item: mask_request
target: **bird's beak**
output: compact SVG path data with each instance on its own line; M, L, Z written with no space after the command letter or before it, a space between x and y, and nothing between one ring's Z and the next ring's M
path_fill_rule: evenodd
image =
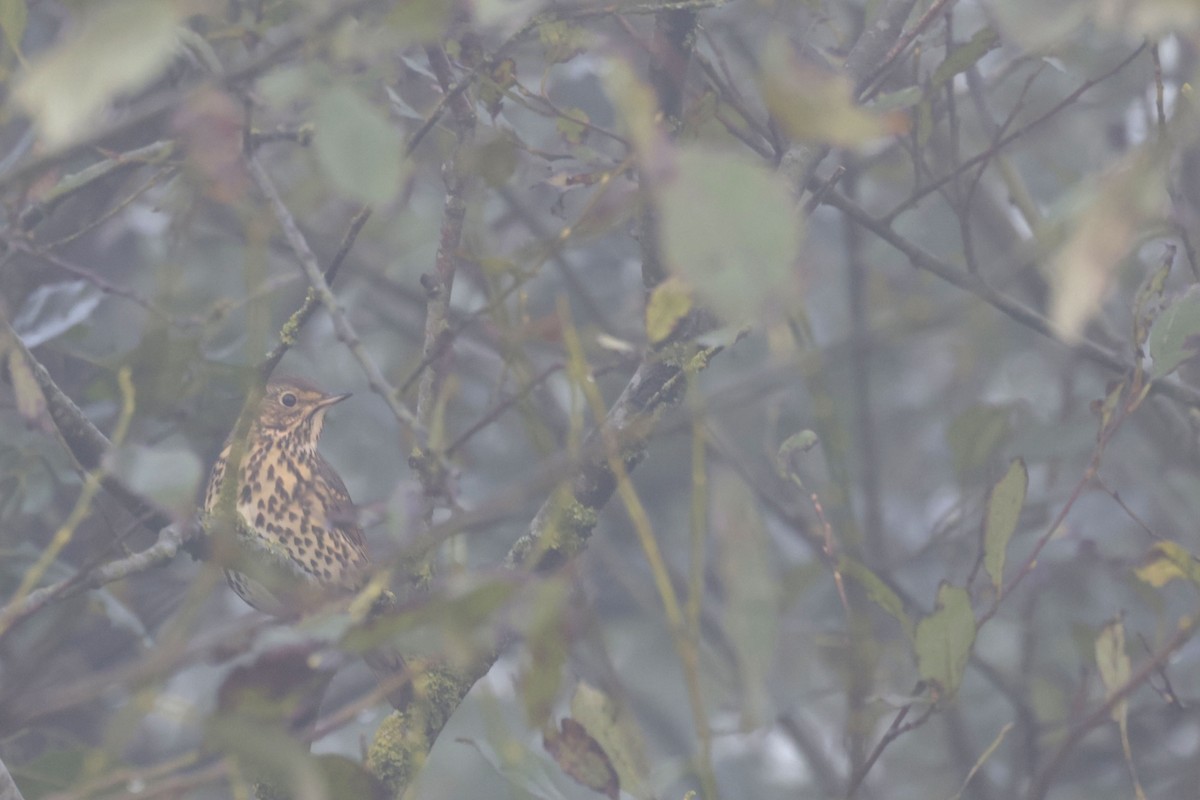
M351 392L346 394L328 396L319 401L316 405L316 409L325 409L346 399L352 396Z

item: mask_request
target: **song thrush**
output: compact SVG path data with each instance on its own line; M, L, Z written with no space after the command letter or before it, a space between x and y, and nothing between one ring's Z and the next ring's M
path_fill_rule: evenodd
M269 382L244 442L240 474L235 485L239 540L251 557L238 560L243 569L225 569L229 585L243 600L264 613L283 618L297 616L312 602L355 593L368 581L371 565L352 501L340 476L316 449L328 409L351 395L330 395L303 379L289 378ZM203 506L209 515L217 515L223 483L234 441L231 433L211 471ZM363 658L381 680L405 670L403 658L389 648L366 653ZM408 686L389 693L389 699L398 709L408 702Z

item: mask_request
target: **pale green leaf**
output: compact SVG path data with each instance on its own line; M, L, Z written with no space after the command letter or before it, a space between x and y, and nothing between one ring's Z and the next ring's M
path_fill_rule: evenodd
M958 74L966 71L972 67L989 51L999 46L999 38L997 33L989 27L985 27L976 32L968 42L954 49L936 69L931 80L933 87L941 86Z
M749 724L762 721L769 710L766 682L776 649L781 591L770 542L754 496L749 487L733 473L721 471L713 479L712 523L717 551L716 565L725 600L722 620L725 633L734 650L744 697L744 716Z
M1128 682L1131 674L1131 663L1125 648L1125 634L1123 622L1119 619L1106 625L1095 639L1095 654L1097 666L1101 681L1110 697ZM1123 699L1114 706L1111 713L1114 721L1123 722L1125 713L1126 704Z
M1050 261L1052 296L1050 316L1057 333L1069 343L1076 340L1089 320L1098 312L1109 291L1118 267L1127 256L1146 222L1161 213L1164 174L1160 156L1151 150L1132 154L1093 185L1081 187L1076 193L1082 209L1069 220L1065 239Z
M765 47L761 79L763 97L773 116L793 139L820 142L843 147L858 146L907 129L907 115L900 113L882 114L859 105L855 102L852 82L847 77L798 62L792 53L791 45L781 37L771 37Z
M956 474L962 478L986 464L1005 443L1010 433L1012 409L1005 405L978 404L968 408L951 422L946 433Z
M1028 487L1028 473L1024 460L1017 458L1012 461L1006 474L993 486L987 505L984 533L984 566L997 592L1003 587L1003 575L1007 547L1016 529Z
M955 695L961 683L976 635L976 623L968 591L944 582L939 589L935 611L917 624L915 640L918 670L923 679L936 687L939 699L950 699Z
M603 749L618 774L622 790L636 798L648 798L652 796L646 784L649 776L649 767L646 757L646 747L636 720L628 713L623 713L609 696L585 682L580 682L570 702L571 715L582 724Z
M666 261L674 272L683 276L720 315L731 322L758 319L772 311L785 311L798 297L795 269L801 236L801 225L790 190L781 178L757 164L734 154L694 147L679 151L673 176L657 187L660 222L660 239Z
M840 559L837 568L846 577L860 585L866 591L869 598L887 613L898 621L905 635L911 642L914 638L914 626L912 620L905 611L903 602L897 594L873 572L862 563L843 555Z
M3 30L4 36L9 45L19 56L22 52L21 45L26 27L28 11L25 0L0 0L0 26Z
M156 78L169 63L176 49L180 11L178 4L167 0L120 0L98 5L77 33L34 61L20 78L15 91L15 98L32 116L46 144L51 147L62 146L96 125L97 118L117 95L138 90Z
M1153 360L1152 377L1159 378L1168 375L1185 362L1200 353L1200 339L1195 338L1200 334L1200 286L1194 285L1181 295L1173 299L1154 321L1147 340L1147 350Z
M1141 566L1136 569L1135 573L1139 579L1155 588L1161 588L1171 581L1177 579L1187 580L1200 588L1200 563L1186 549L1172 541L1165 540L1157 542L1151 549L1150 555Z
M647 302L645 313L647 339L652 344L657 344L668 338L682 319L692 310L692 294L685 281L673 276L654 288Z
M399 133L383 114L349 86L339 85L326 91L317 99L315 111L316 131L313 144L318 162L336 189L349 198L373 205L384 205L398 193L404 178L403 142Z

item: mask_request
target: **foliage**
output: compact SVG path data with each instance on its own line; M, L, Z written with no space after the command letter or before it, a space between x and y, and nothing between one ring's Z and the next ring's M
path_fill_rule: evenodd
M1197 676L1200 353L1200 150L1194 92L1200 17L1191 3L1005 0L530 2L407 0L98 0L84 4L0 0L0 199L0 797L706 797L1175 797L1195 794ZM281 620L257 615L224 587L232 555L215 516L198 525L195 497L226 435L243 436L264 380L277 369L356 396L332 410L320 447L355 497L376 567L362 591ZM360 664L377 653L403 653L395 683L376 687Z

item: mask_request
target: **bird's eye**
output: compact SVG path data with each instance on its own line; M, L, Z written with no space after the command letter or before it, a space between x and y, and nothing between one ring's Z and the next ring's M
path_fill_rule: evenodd
M295 406L297 402L297 398L295 394L288 392L282 395L280 399L283 405L290 408Z

